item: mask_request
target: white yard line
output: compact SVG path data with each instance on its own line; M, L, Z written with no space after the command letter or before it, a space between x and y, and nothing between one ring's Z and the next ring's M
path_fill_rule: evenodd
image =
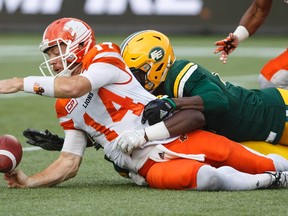
M30 147L24 147L23 150L24 152L37 151L42 150L42 148L34 146Z

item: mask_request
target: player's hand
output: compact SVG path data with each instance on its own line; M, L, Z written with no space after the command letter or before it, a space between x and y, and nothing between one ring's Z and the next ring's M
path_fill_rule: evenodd
M215 48L214 54L221 53L220 61L226 64L227 62L228 55L232 52L237 48L239 44L239 40L238 40L237 36L232 33L230 33L227 38L224 39L216 42L215 43L216 46L220 46L216 49Z
M27 186L28 181L28 177L23 171L19 170L13 170L12 172L6 173L4 175L4 179L6 182L9 188L26 188Z
M147 141L145 137L145 130L143 129L139 130L133 130L127 131L122 134L117 138L116 143L116 148L119 148L123 153L127 154L131 154L132 152L135 148L143 146Z
M174 110L175 110L176 106L175 102L171 99L166 97L167 98L157 99L153 100L148 103L144 108L142 119L141 121L143 125L148 119L148 124L151 125L153 125L163 120L171 115Z
M55 134L52 134L50 131L46 130L44 132L29 128L23 131L23 135L27 138L26 142L29 144L40 147L43 149L51 151L61 151L64 142L64 138L62 138Z

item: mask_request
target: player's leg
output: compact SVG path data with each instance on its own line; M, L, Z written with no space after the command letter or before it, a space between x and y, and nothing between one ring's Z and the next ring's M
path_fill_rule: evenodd
M267 157L272 159L275 167L276 169L276 171L288 171L288 160L285 158L279 155L275 154L268 154Z
M267 171L275 171L275 167L273 161L265 156L260 154L255 154L254 152L250 151L242 145L238 143L232 141L224 137L205 131L198 130L188 134L188 135L165 145L169 149L173 151L178 153L195 154L206 154L205 162L213 166L213 167L230 166L240 171L253 174L260 173Z
M203 165L199 170L197 174L197 185L196 190L206 190L210 191L217 190L223 190L227 191L236 190L253 190L263 188L280 188L288 186L287 180L288 180L288 172L272 172L260 174L251 174L240 172L231 167L226 166L218 168L215 168L208 165Z
M288 49L286 49L283 53L267 62L262 69L259 76L258 81L260 85L260 88L264 88L275 87L286 89L288 88L288 60L287 62L288 56Z
M270 82L271 81L267 79L264 75L260 73L259 77L258 78L258 82L260 86L260 89L271 88L275 88L276 86L274 83Z
M207 164L192 160L186 159L175 159L165 162L157 162L152 164L147 173L146 180L151 188L162 189L185 190L190 189L214 191L217 190L252 190L260 188L287 187L288 173L274 172L259 174L249 174L238 171L231 167L226 166L218 168L215 168Z
M160 189L168 189L179 190L192 189L197 186L197 173L199 169L203 164L203 163L193 160L187 159L183 159L175 159L165 162L155 162L149 169L146 176L146 180L150 187Z

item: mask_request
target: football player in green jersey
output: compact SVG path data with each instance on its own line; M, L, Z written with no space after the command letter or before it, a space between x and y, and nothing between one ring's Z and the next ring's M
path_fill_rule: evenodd
M167 98L157 99L152 101L146 105L142 121L148 120L149 124L154 124L162 120L168 116L173 112L183 109L195 109L203 112L205 116L205 124L204 129L210 131L223 135L235 141L241 142L246 141L264 141L275 144L288 144L288 126L287 122L288 108L288 91L283 89L271 88L260 90L250 90L222 81L218 74L212 73L197 63L185 60L176 60L173 49L167 36L159 32L152 30L144 30L146 31L137 32L127 37L123 42L121 46L121 53L125 61L144 88L156 95L167 95Z

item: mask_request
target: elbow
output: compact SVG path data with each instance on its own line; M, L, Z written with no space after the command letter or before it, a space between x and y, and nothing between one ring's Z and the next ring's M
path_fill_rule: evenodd
M190 118L189 122L193 122L193 125L195 125L195 128L200 128L204 127L205 123L205 117L203 113L204 112L202 112L195 110L189 110L186 116L189 119Z
M71 164L69 168L68 169L69 171L67 177L66 175L66 180L72 178L74 178L77 174L79 169L79 165L77 164Z
M203 128L205 124L206 123L204 114L201 112L199 112L199 114L196 120L198 125L199 125L199 128Z
M61 168L60 172L64 174L61 178L62 178L62 181L64 181L74 177L77 175L79 168L80 167L82 158L80 156L76 156L70 153L68 153L62 152L60 157L62 158L61 163Z

